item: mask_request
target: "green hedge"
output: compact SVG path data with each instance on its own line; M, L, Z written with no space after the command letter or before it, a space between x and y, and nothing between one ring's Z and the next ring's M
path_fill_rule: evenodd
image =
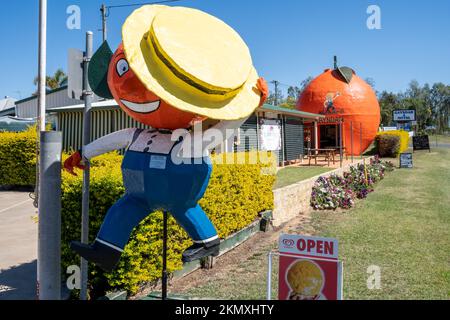
M273 198L272 189L275 179L274 170L275 158L269 157L270 161L260 161L256 164L227 164L222 156L214 156L213 161L213 171L209 186L200 204L216 227L221 238L225 237L247 226L257 218L259 212L273 208ZM91 265L89 278L92 297L96 297L111 289L124 289L135 294L141 285L158 279L161 275L162 227L162 212L157 212L148 216L134 231L116 270L108 274L103 273L100 269ZM120 168L120 155L110 154L93 159L93 167L91 171L90 194L90 241L93 241L108 209L124 192ZM77 178L63 172L62 195L62 251L63 271L70 265L79 264L79 258L69 248L70 241L80 239L81 203L81 188L82 184L81 173ZM182 268L181 253L192 244L187 235L171 217L169 221L168 267L169 273ZM236 154L231 157L243 159L256 155L256 152L248 154Z
M5 186L31 186L35 184L36 166L36 126L32 126L26 131L17 133L11 132L0 132L0 185Z

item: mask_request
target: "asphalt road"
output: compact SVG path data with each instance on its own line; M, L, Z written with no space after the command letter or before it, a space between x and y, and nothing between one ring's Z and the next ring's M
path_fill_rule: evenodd
M431 149L436 148L450 148L450 143L443 143L439 142L436 146L436 142L431 140L430 141L430 147ZM409 146L409 147L413 147L411 143Z
M32 300L36 299L36 275L37 243L38 225L33 219L36 213L33 203L29 196L29 192L20 192L0 191L0 300Z

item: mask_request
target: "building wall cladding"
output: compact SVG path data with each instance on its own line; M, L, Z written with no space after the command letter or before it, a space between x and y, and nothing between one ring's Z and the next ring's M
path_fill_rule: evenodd
M288 161L299 159L304 153L304 130L302 121L296 118L290 118L286 117L284 123L284 134L285 160Z
M286 161L295 160L300 158L304 152L303 127L303 123L301 119L281 116L276 120L280 120L281 128L282 149L275 152L279 163ZM241 127L239 133L239 144L235 146L234 150L238 152L254 150L259 150L260 146L259 135L259 126L258 121L263 117L251 116ZM274 119L272 118L264 118L267 119Z
M91 139L94 140L113 132L128 128L140 128L144 129L149 127L136 121L127 115L121 109L117 108L116 109L98 110L92 110L91 117ZM68 112L64 111L57 114L57 130L62 131L63 139L63 150L67 152L80 149L82 146L83 111L72 111Z
M127 128L150 128L130 118L127 114L117 107L109 109L93 109L91 117L91 133L92 141L113 132ZM292 118L285 118L283 117L279 119L282 127L282 149L276 152L279 162L298 159L303 153L303 125L300 119ZM63 151L79 150L82 146L82 137L83 115L83 111L62 111L57 113L57 130L63 131ZM259 149L258 117L254 114L242 125L239 131L239 144L234 146L234 151L238 152L255 150Z
M67 87L61 87L63 88L56 89L46 95L46 109L50 111L51 109L63 106L71 106L85 103L83 101L69 98L68 93ZM37 117L38 101L37 97L32 97L22 100L16 102L16 108L17 116L21 118L33 118ZM98 96L94 96L93 103L99 100Z

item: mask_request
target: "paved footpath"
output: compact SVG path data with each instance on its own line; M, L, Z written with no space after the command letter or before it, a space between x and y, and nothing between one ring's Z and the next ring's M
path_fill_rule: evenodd
M29 192L20 192L0 191L0 300L25 299L30 300L34 300L36 295L36 275L37 243L38 225L33 219L36 213L33 203L29 196Z

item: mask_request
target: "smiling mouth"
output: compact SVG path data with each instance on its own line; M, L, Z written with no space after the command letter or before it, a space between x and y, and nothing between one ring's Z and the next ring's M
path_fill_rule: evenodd
M159 107L161 102L160 100L151 102L143 103L136 103L120 99L121 103L123 104L129 109L134 112L139 113L144 113L142 114L150 113L156 111Z

